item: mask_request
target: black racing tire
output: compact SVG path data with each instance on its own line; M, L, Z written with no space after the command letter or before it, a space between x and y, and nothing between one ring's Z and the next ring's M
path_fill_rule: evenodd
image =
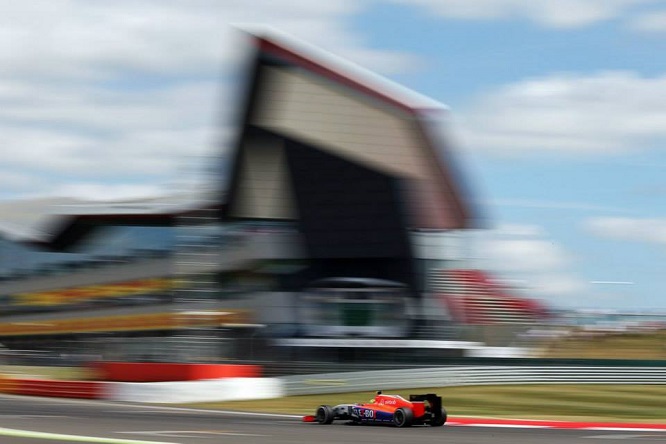
M317 408L315 416L315 420L320 424L331 424L334 419L334 413L332 407L326 405L322 405Z
M441 414L437 415L433 413L433 416L430 422L430 425L434 427L438 427L442 426L446 423L447 419L447 414L446 410L442 406L441 410Z
M394 424L398 427L402 428L403 427L410 427L413 423L413 411L408 408L398 408L394 413L393 420Z

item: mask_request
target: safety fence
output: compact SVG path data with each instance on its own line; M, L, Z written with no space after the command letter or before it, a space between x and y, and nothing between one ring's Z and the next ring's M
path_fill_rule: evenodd
M0 393L15 395L68 398L95 399L124 402L149 403L180 403L213 402L278 398L285 396L282 381L277 378L222 378L205 380L138 383L99 381L66 381L41 379L9 378L5 377L0 380Z
M78 381L44 380L8 376L0 377L0 393L71 398L103 399L116 401L146 403L184 403L277 398L282 396L339 393L362 391L473 385L550 384L666 384L666 367L622 367L576 366L559 367L545 366L456 366L448 367L330 373L290 376L278 378L234 377L185 381L151 382Z
M3 377L0 381L0 393L20 395L53 397L72 398L95 399L104 399L106 392L106 383L99 381L77 381L49 380L29 378L11 378Z
M298 395L336 393L376 390L475 385L536 384L666 384L666 367L621 367L575 366L558 367L548 366L456 366L446 367L356 372L342 372L307 375L299 375L283 377L285 393L289 396Z

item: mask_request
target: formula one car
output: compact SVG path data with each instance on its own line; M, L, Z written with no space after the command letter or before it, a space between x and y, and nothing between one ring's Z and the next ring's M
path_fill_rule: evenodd
M440 426L444 425L447 419L447 414L442 405L442 397L432 394L410 395L409 401L398 395L385 395L380 391L369 403L342 404L332 407L324 404L318 407L314 416L303 417L304 421L315 422L322 424L330 424L335 420L348 420L353 424L392 424L398 427L408 427L412 425L421 425Z

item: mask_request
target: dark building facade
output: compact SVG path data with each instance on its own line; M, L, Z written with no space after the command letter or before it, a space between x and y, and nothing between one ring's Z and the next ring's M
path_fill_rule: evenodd
M247 88L239 111L238 136L231 158L228 184L215 184L222 192L200 206L154 214L80 214L62 218L52 237L37 246L50 251L72 251L106 226L173 228L176 242L182 237L190 240L157 257L131 257L129 263L79 270L72 277L44 278L1 285L9 305L25 313L0 324L0 335L16 339L58 337L65 335L110 336L120 333L147 339L138 341L142 351L152 347L150 337L175 336L184 329L201 326L227 337L246 334L255 337L248 326L269 325L267 337L320 336L413 337L409 326L426 312L432 322L448 319L446 305L430 297L442 270L454 268L464 259L464 232L480 223L449 147L432 132L433 114L447 113L444 106L326 54L281 37L252 36L254 47L247 76ZM29 312L20 304L36 300L46 302ZM68 303L78 296L77 308Z
M302 235L309 266L302 272L301 283L320 278L346 276L394 280L408 285L414 297L418 297L426 286L419 267L411 233L421 230L454 231L474 227L477 218L443 143L435 141L429 130L432 113L446 111L443 106L354 68L332 56L295 43L273 38L255 36L256 55L251 65L250 81L224 214L225 220L291 221Z

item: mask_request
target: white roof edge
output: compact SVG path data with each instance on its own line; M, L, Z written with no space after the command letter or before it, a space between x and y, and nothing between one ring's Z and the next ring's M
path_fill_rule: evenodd
M9 223L7 222L0 222L0 239L4 239L12 242L31 241L42 241L47 239L48 235L35 227L27 227Z
M389 97L415 110L423 110L447 112L451 109L446 105L378 74L349 60L268 26L256 25L236 25L239 29L256 38L263 38L274 42L279 45L284 46L322 66L379 93Z
M180 211L185 211L197 208L203 206L211 201L211 197L207 193L201 192L193 193L179 193L154 197L100 201L87 200L72 204L64 204L51 207L54 216L99 215L111 214L116 215L149 214L167 214Z

